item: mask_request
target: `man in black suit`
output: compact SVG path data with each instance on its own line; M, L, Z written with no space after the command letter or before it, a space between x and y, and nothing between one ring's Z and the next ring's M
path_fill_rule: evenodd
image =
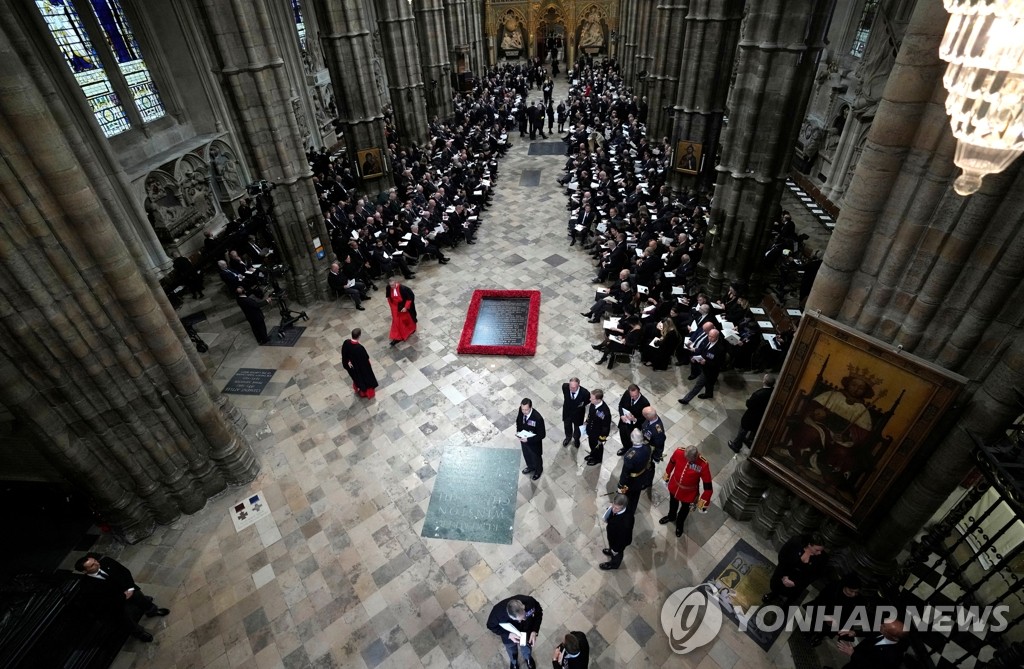
M491 610L486 625L487 629L500 637L510 660L510 669L519 669L518 655L521 653L529 669L535 669L536 665L532 657L532 651L543 619L543 609L537 600L527 595L515 595L496 604ZM517 631L512 632L509 627Z
M269 340L265 319L263 314L261 301L247 294L244 287L240 286L236 288L236 302L246 318L257 341L261 345L266 344ZM265 300L268 304L271 298L266 298Z
M83 592L97 607L97 612L101 615L108 615L119 624L124 625L129 633L142 641L149 642L153 640L153 636L135 621L143 614L148 617L167 616L170 611L155 604L152 597L146 596L135 582L131 571L112 558L90 553L76 560L75 570L82 573L82 582Z
M580 385L580 381L577 377L573 377L566 383L562 383L563 404L562 415L565 437L562 443L563 447L568 446L569 442L573 441L575 447L580 447L580 427L584 422L587 407L590 401L591 393Z
M687 405L696 396L702 399L713 399L713 391L724 355L724 344L720 340L719 330L711 329L706 340L697 348L691 362L699 367L699 374L693 387L683 398L678 400L679 404Z
M590 448L590 452L585 460L587 465L594 466L602 462L605 443L610 432L611 422L611 409L603 401L603 390L596 389L592 394L586 422L586 431Z
M645 442L639 429L635 429L630 434L631 447L623 458L623 467L619 478L617 492L627 496L629 513L635 513L642 491L651 487L655 470L651 446Z
M585 634L580 631L572 631L565 635L563 642L556 647L552 661L552 669L589 669L589 643Z
M775 376L771 374L766 374L763 379L763 386L753 393L746 402L746 410L741 418L740 429L735 438L728 443L729 448L739 454L744 445L749 446L763 418L776 382Z
M592 204L586 203L580 211L576 219L570 222L571 247L577 243L577 235L579 235L581 245L586 245L591 226L595 223L597 216L592 210ZM581 226L580 230L577 226Z
M521 402L520 409L516 418L516 435L520 442L526 466L522 471L523 474L532 474L532 480L539 479L543 471L542 448L542 442L546 435L544 420L540 413L533 409L532 400L525 397ZM518 436L525 432L532 433L532 436Z
M630 508L630 499L624 494L618 494L604 514L604 520L606 524L608 547L601 551L611 559L599 565L602 570L609 570L618 569L621 564L625 548L631 544L635 520L635 507Z
M643 418L642 411L651 404L641 393L639 387L635 384L630 384L618 404L618 427L620 439L622 446L615 454L619 456L623 455L631 448L630 435L631 431L641 425Z
M901 620L892 620L881 624L879 631L866 637L854 646L850 640L837 642L837 646L840 652L850 656L850 661L843 669L894 669L900 666L902 658L909 644L908 638L909 634ZM852 633L839 633L849 639Z

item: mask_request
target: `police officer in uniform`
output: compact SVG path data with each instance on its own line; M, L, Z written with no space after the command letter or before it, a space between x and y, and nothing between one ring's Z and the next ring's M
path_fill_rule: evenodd
M586 410L591 398L591 393L580 385L580 381L577 377L573 377L566 383L562 384L563 403L562 412L562 417L565 433L565 438L562 443L563 447L567 446L571 440L577 449L580 445L580 426L585 422Z
M701 512L706 512L712 493L712 480L709 464L694 445L684 449L678 447L671 457L666 469L663 479L667 482L670 495L670 505L668 514L660 519L659 523L663 525L675 520L677 537L682 536L684 523L692 506L696 506ZM704 486L698 500L698 484Z
M635 384L630 384L618 404L618 414L619 420L618 424L620 440L623 446L617 451L616 455L623 456L630 448L630 434L640 424L643 409L651 405L641 393L639 387Z
M602 463L604 446L610 432L611 420L610 408L603 401L603 390L598 389L592 392L586 423L586 430L590 448L590 452L586 460L587 465L593 466Z
M664 449L666 437L664 425L654 408L649 406L643 409L642 415L645 419L640 429L645 442L651 446L652 450L652 457L654 462L660 462L663 458Z
M628 509L629 513L635 513L639 500L641 492L651 486L653 480L654 466L651 447L644 442L641 430L635 429L629 434L632 446L626 454L623 460L623 467L618 484L618 493L626 495L629 501Z

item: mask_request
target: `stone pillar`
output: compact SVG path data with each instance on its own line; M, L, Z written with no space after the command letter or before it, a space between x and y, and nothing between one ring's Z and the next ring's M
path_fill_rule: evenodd
M724 511L737 520L749 520L754 516L765 492L770 484L770 480L764 472L745 458L735 469L724 485L722 497L722 507Z
M717 233L710 240L704 262L709 275L708 287L712 294L722 293L726 284L735 281L748 282L763 255L772 215L777 213L778 204L789 170L793 147L813 83L813 78L835 0L801 0L797 2L783 2L779 0L751 0L748 4L737 56L737 77L729 95L730 123L724 135L722 155L710 223Z
M446 32L449 40L448 47L451 60L453 64L453 70L457 73L461 71L458 67L459 56L461 56L466 70L472 70L470 59L470 41L468 29L468 22L466 4L466 0L444 0L444 13ZM485 66L485 63L481 63L479 74Z
M484 31L485 20L484 13L484 3L477 0L467 2L466 14L467 18L467 31L470 43L470 68L478 77L487 69L487 50L486 37ZM527 31L526 39L530 40L530 35ZM535 49L535 46L529 48Z
M426 93L428 118L438 117L445 119L452 113L452 90L450 73L452 69L448 51L449 40L446 30L443 0L425 0L415 6L416 26L420 51L420 60Z
M676 99L676 93L679 82L679 68L684 36L684 25L690 0L660 0L657 7L655 24L656 34L655 44L660 45L656 49L649 81L649 112L647 126L649 136L659 139L668 133L666 104L671 110L671 102Z
M132 231L140 224L137 211L124 206L114 158L106 140L65 89L64 63L49 66L34 44L37 26L6 5L0 6L0 49L5 63L0 72L0 118L0 142L5 156L0 165L0 211L5 225L0 226L0 401L35 432L42 455L69 480L88 495L97 512L129 543L148 537L155 525L201 509L207 499L231 485L251 481L259 470L252 449L218 407L220 397L154 277L140 268L141 250Z
M1024 172L1019 161L1002 174L989 177L979 193L963 199L950 188L957 171L952 162L954 144L945 114L941 78L945 68L936 53L948 18L940 0L919 0L886 86L807 307L971 379L955 428L934 437L933 450L896 499L870 528L853 552L858 564L869 573L889 573L897 554L952 493L972 464L975 437L986 441L1001 433L1020 413L1014 388L1024 387L1024 340L1019 329L1024 298L1024 234L1020 212L1024 210Z
M632 85L637 94L643 96L647 95L649 77L653 68L653 54L652 49L658 48L651 33L653 29L657 13L656 0L637 0L639 6L637 28L636 52L634 57L635 69Z
M238 141L257 177L276 183L279 187L273 194L275 202L273 211L275 236L285 261L291 268L288 278L291 296L304 304L326 294L327 261L316 257L314 237L326 245L328 237L317 202L311 170L305 155L303 137L313 119L305 118L298 92L304 85L289 78L274 25L274 14L266 0L241 1L201 0L199 10L207 31L217 71L222 81L227 103L237 117Z
M622 34L623 45L620 63L623 80L627 82L633 82L637 71L635 67L639 36L638 23L639 24L641 1L620 2L620 10L623 29Z
M697 177L672 172L672 185L677 188L714 183L715 157L722 127L743 12L744 0L690 0L685 19L682 53L679 63L678 82L674 111L676 117L671 138L675 147L680 140L696 142L702 144L704 157L701 174Z
M382 104L373 72L373 48L372 27L363 2L334 2L330 0L313 0L318 17L321 21L323 51L335 91L339 119L344 127L348 157L357 174L356 151L373 148L381 148L383 160L387 161ZM378 190L385 190L393 186L393 177L389 171L384 178L370 183Z
M406 142L416 145L421 145L426 142L427 132L426 92L422 76L420 49L411 5L405 0L378 0L378 25L380 30L394 119L400 134Z

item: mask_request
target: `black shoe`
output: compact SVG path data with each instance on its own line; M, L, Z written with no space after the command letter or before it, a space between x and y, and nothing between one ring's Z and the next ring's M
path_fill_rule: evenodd
M149 643L153 641L153 636L148 632L140 632L133 635L138 639L143 642Z
M509 669L519 669L519 666L518 662L511 662L509 666Z
M691 375L687 377L687 380L694 380L699 377L697 376L699 375Z
M592 317L592 314L589 312L580 312L580 315L588 319Z
M371 284L371 287L373 291L379 290L378 286L375 284Z
M165 608L154 608L146 613L145 615L150 618L160 616L167 616L170 612L170 610Z
M467 241L467 244L472 245L476 244L475 243L475 241Z
M737 443L733 441L728 442L728 446L734 453L739 454L742 449L742 444Z
M521 473L525 475L527 475L532 473L535 471L531 468L528 467L523 469Z
M659 524L663 525L667 524L672 521L672 516L666 515L659 519Z
M683 405L687 405L689 404L689 400L685 399L679 399L678 402L679 403Z
M611 562L605 562L607 563L602 563L599 565L600 569L605 570L614 570L619 568L617 566L613 566Z
M446 258L442 259L439 259L439 264L441 265L445 265L449 263L450 261L450 259Z
M568 445L571 440L570 438L565 438L562 443L563 448L564 447L568 446Z
M713 398L713 394L709 393L705 393L698 395L698 398L703 399L711 399Z
M614 554L613 553L610 549L606 548L605 548L601 550L603 554L610 557Z
M683 530L681 529L676 529L675 534L675 535L677 538L682 536L683 534Z
M364 309L366 308L360 305L356 305L356 309L362 311L366 310Z
M574 440L573 442L573 446L576 448L580 448L580 440Z
M416 275L413 273L408 274L410 275L404 275L404 277L406 280L410 280L414 278L415 278Z
M527 659L527 665L528 669L536 669L536 665L535 660L531 657Z
M591 348L595 350L602 350L602 349L604 345L603 343L601 344L592 345Z
M401 340L391 340L390 342L390 346L392 347L396 346L399 342Z
M608 355L606 354L605 354L598 360L596 364L601 364L605 363L608 359Z
M590 458L589 458L585 461L588 466L593 466L600 465L602 461L602 460L597 459L597 460Z
M570 244L570 247L575 246L577 240L573 239Z
M534 481L538 480L541 476L541 472L538 472L534 473L532 477L531 477Z
M625 447L624 447L615 452L617 456L623 456L629 449Z

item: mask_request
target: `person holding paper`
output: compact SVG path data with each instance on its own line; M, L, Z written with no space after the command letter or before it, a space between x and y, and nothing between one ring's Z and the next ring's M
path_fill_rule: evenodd
M619 402L617 412L619 417L618 428L622 446L615 455L622 456L630 449L630 432L640 424L643 409L650 406L650 402L644 397L636 384L630 384Z
M704 399L712 399L714 388L725 353L725 345L720 340L720 334L718 330L712 328L707 334L707 339L696 349L695 354L691 359L691 365L699 367L699 374L693 387L684 397L678 400L679 404L687 405L695 396Z
M621 564L625 550L632 542L633 531L635 522L635 505L630 509L630 498L623 494L617 494L612 503L605 512L603 517L606 527L608 547L601 551L611 559L599 565L602 570L611 570L618 569Z
M622 470L619 478L617 491L628 498L628 509L630 513L635 513L639 500L641 492L651 487L653 482L654 472L653 454L651 446L644 441L643 436L639 429L633 429L629 435L631 447L624 456Z
M588 639L582 631L572 631L565 635L563 642L556 647L552 660L552 669L588 669L590 652Z
M543 616L543 608L537 600L527 595L518 594L499 602L492 608L485 627L501 639L510 661L510 669L519 669L519 658L521 655L529 669L536 669L536 664L532 657L532 651L537 639Z
M539 412L533 409L532 400L525 397L521 402L519 411L516 418L516 436L520 442L526 467L521 471L525 475L532 474L532 480L538 480L543 472L542 443L546 435L544 419Z

